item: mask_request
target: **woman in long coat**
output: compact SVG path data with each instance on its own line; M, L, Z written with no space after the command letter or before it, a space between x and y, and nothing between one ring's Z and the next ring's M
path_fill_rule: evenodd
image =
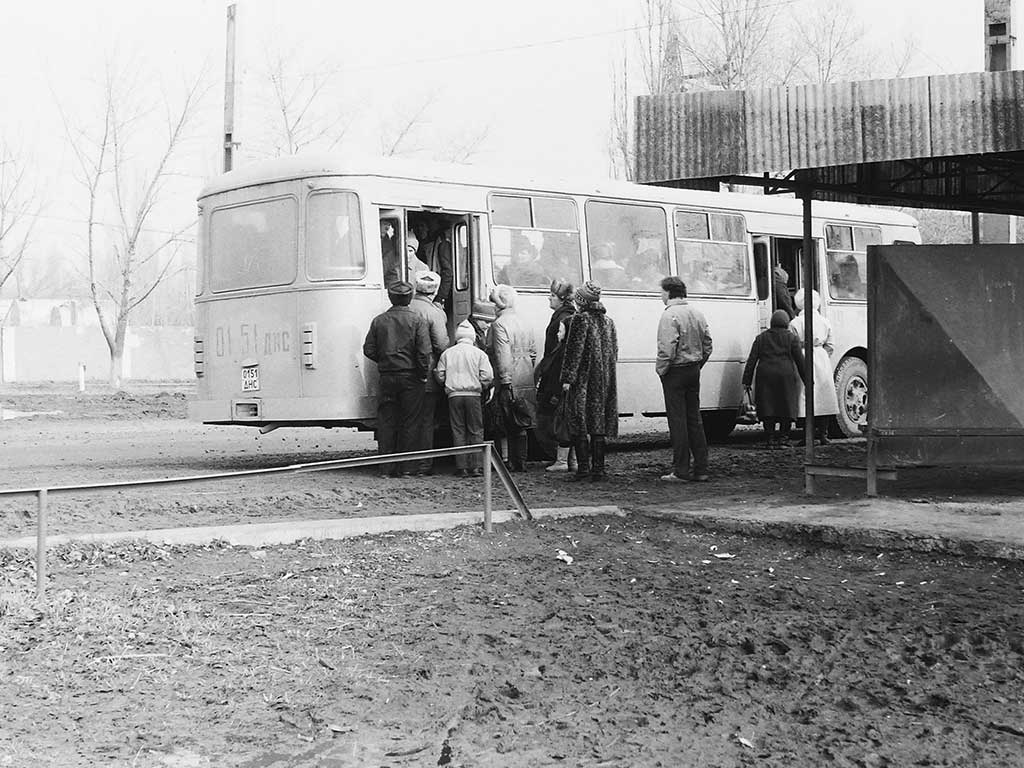
M814 425L815 443L828 443L827 432L829 418L839 413L834 380L834 372L830 357L834 351L831 323L820 313L821 300L818 292L811 290L812 302L813 355L812 359L814 383ZM805 344L804 323L804 292L801 288L794 296L794 302L799 313L790 323L790 329L796 337L803 350ZM805 402L804 389L801 385L798 402L798 418L805 418Z
M559 330L575 312L574 287L568 280L558 279L551 282L549 304L553 311L545 332L543 356L536 368L535 375L537 390L537 425L535 433L538 442L548 455L554 458L554 462L547 469L551 471L565 471L569 470L570 446L559 443L553 431L554 414L562 393L560 377L564 346L564 336L560 339Z
M791 423L797 414L797 396L802 389L801 380L804 375L804 356L798 341L789 329L789 317L784 309L777 309L772 315L769 329L759 334L754 340L747 360L742 379L743 386L749 391L753 379L754 383L754 400L758 416L764 425L767 448L778 448L782 441L789 441ZM776 424L780 429L781 437L775 436Z
M522 324L516 310L517 292L509 285L497 285L489 296L497 311L497 318L488 329L486 346L494 369L494 380L507 439L508 464L512 471L525 471L528 442L527 431L534 427L536 408L536 392L533 373L536 356L534 333Z
M616 365L618 353L616 328L600 301L601 286L588 280L575 294L577 312L571 320L565 346L561 375L564 396L569 398L569 431L573 436L577 457L576 479L602 480L606 477L605 456L605 438L617 436L618 420L616 377Z

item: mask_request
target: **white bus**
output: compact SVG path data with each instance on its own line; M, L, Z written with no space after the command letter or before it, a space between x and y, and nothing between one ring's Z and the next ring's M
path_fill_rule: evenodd
M702 375L701 405L708 433L719 438L731 432L742 394L741 373L753 338L768 322L772 309L771 271L778 264L788 272L790 292L802 286L802 203L777 196L691 191L607 181L550 180L473 168L382 160L350 162L338 157L288 157L244 166L212 180L199 196L200 241L196 305L195 371L198 379L198 398L190 404L190 417L205 423L250 425L269 430L280 426L375 427L377 370L361 353L370 318L387 308L386 281L410 277L417 267L413 234L422 225L451 243L455 273L447 309L450 330L467 317L481 330L495 315L488 298L492 286L506 281L518 288L520 313L533 328L540 347L549 317L548 288L552 278L595 279L603 286L603 300L619 332L618 391L621 416L664 416L663 395L654 369L661 277L676 273L687 283L691 300L708 318L715 350ZM858 435L867 406L865 252L869 243L920 242L916 220L890 209L816 202L813 221L815 282L834 330L839 426L848 435Z

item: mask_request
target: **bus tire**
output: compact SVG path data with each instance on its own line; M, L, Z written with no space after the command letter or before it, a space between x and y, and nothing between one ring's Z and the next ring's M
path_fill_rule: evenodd
M846 437L861 437L865 434L860 427L867 427L868 387L868 375L866 362L858 357L850 356L842 360L835 373L835 383L838 406L837 424L842 435Z
M701 415L705 434L709 442L724 442L734 430L737 419L737 414L735 410L718 410L714 411L704 411Z

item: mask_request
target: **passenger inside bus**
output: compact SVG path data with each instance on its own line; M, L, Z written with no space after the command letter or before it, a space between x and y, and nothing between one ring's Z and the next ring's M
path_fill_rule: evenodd
M450 298L453 281L452 247L448 237L449 226L443 216L428 214L409 215L410 226L416 237L417 243L416 258L429 270L438 273L441 277L441 284L435 301L447 306Z
M615 261L612 246L608 244L598 244L592 249L591 258L591 270L593 278L605 289L628 288L629 282L624 268Z
M856 257L852 254L847 254L839 263L835 265L833 255L829 253L830 269L831 295L835 298L855 298L862 299L866 297L866 286L860 275L860 269Z
M717 271L713 262L709 260L705 260L693 265L693 271L688 287L689 291L696 293L703 293L714 294L719 292L721 285L717 275Z
M383 275L385 288L389 288L402 280L401 261L399 257L399 241L396 229L396 219L388 218L380 218L380 225L381 249L383 266Z
M667 276L667 261L663 257L661 252L655 248L648 248L639 252L628 262L627 273L629 277L630 287L638 290L653 291L659 288L660 280Z
M523 234L512 236L511 258L508 264L500 270L496 278L498 283L518 287L547 287L550 282L539 259L536 247Z

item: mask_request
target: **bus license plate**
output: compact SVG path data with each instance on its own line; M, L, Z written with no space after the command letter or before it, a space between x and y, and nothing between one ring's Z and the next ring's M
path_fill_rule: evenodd
M247 366L242 369L242 392L256 391L260 390L259 369L259 365Z

